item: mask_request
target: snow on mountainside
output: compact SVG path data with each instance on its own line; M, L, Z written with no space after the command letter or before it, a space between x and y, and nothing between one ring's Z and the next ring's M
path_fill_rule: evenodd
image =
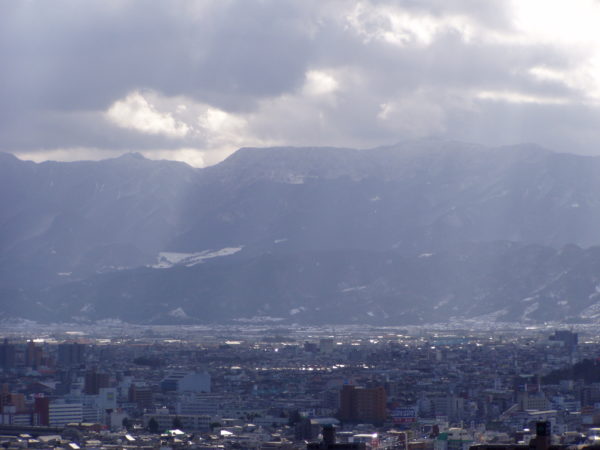
M170 268L176 265L183 265L189 267L199 264L208 259L224 256L232 255L240 251L244 247L229 247L215 251L207 250L201 252L193 253L159 252L158 263L150 267L162 269Z
M217 258L189 267L181 265L159 270L150 268L109 273L56 287L45 293L45 303L50 308L45 317L94 320L116 317L126 321L145 323L160 323L183 315L172 311L184 311L187 319L202 322L229 322L269 316L288 323L340 323L415 324L469 319L477 320L536 322L563 321L586 323L599 322L597 288L600 283L600 249L567 248L567 253L540 246L493 243L475 244L423 258L390 252L352 251L309 252L300 254L265 255L228 261Z
M333 148L282 148L242 149L215 166L199 170L178 162L152 161L135 154L98 162L34 164L2 153L0 159L0 314L27 317L30 303L69 316L71 307L81 317L97 318L98 311L134 321L121 307L133 305L138 297L152 298L154 313L143 320L223 320L227 318L284 317L308 322L327 309L326 318L333 320L331 307L344 310L344 320L421 322L425 310L441 319L460 316L536 320L546 317L570 317L580 320L597 320L596 257L593 246L600 244L600 158L553 153L532 145L492 148L463 143L424 140L365 150ZM316 272L292 263L306 253L327 255L327 271L317 259ZM479 264L454 274L454 267L472 252ZM398 274L410 274L417 282L397 285ZM97 307L100 300L117 299L111 308ZM197 286L188 270L206 280ZM371 260L376 271L364 266L360 258ZM255 304L255 299L268 297L269 302ZM360 279L365 270L371 274L369 279ZM485 260L489 271L479 272ZM153 286L151 296L142 287ZM214 314L202 313L209 305ZM388 273L387 264L399 271ZM230 283L228 273L238 274Z

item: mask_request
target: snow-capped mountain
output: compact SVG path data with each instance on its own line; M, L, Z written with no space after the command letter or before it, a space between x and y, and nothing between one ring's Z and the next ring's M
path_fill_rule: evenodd
M0 153L0 309L4 315L57 320L117 317L132 321L221 321L266 316L288 321L312 321L409 323L458 317L483 317L487 320L596 320L600 315L600 265L596 245L600 244L600 158L554 153L531 145L491 148L456 142L416 141L366 150L330 148L285 148L241 149L218 165L198 170L181 163L149 160L135 154L98 162L34 164Z

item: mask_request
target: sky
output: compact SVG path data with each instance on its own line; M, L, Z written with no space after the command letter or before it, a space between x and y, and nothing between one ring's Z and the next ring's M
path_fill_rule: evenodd
M96 0L0 1L0 150L34 161L102 159L137 151L150 158L181 160L198 167L214 164L242 146L334 146L366 148L419 138L451 139L493 145L533 142L556 151L600 155L600 2L596 0L403 0L394 1L308 0L244 0L160 1Z

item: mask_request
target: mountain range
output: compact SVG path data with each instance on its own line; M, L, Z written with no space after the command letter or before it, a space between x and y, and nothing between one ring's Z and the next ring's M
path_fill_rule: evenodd
M333 148L243 148L215 166L197 169L180 162L149 160L136 153L102 161L33 163L0 153L0 314L5 319L25 318L40 321L90 321L114 318L137 323L199 323L265 321L284 323L351 323L412 324L449 321L458 318L488 321L543 322L547 321L596 322L600 314L600 157L555 153L530 144L495 148L457 142L423 140L364 150Z

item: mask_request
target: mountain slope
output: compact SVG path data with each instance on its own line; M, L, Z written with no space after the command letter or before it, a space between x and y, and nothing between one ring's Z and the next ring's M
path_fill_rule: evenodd
M600 248L583 249L570 245L558 251L547 247L497 242L471 245L438 254L402 255L396 252L340 251L303 252L290 255L266 254L255 258L211 261L189 267L179 266L168 269L147 268L99 275L86 280L57 287L39 297L34 294L25 298L31 303L42 300L56 320L94 320L112 318L144 323L192 322L224 322L264 317L287 322L310 323L376 323L399 324L442 322L457 318L529 322L570 320L585 321L600 319Z
M302 148L241 149L220 164L200 170L170 161L151 161L135 154L98 162L34 164L0 153L0 311L9 316L33 314L31 304L59 317L122 317L131 320L225 320L262 315L292 316L303 321L334 318L336 308L344 310L344 320L423 321L427 315L438 320L463 315L471 317L502 311L495 316L514 319L593 316L597 268L594 248L580 249L600 244L600 158L553 153L531 145L491 148L456 142L416 141L376 149ZM162 266L171 268L158 271L147 266L155 265L162 251ZM315 307L329 308L327 315L315 314ZM15 302L31 306L22 310Z
M2 273L13 278L16 272L38 283L56 281L57 274L73 273L77 276L86 276L95 272L123 266L133 267L152 262L166 240L171 237L179 225L179 200L192 183L196 170L182 163L146 160L139 155L129 154L116 159L94 162L62 163L51 162L36 164L20 161L5 155L0 160L0 180L3 206L0 224L0 268L5 267Z

